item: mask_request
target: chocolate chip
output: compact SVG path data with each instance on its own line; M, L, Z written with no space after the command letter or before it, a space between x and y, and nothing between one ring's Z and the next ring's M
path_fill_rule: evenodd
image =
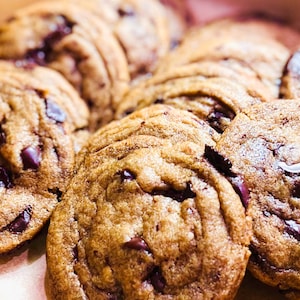
M293 236L296 240L300 241L300 224L293 220L284 220L285 225L285 230L289 235Z
M131 17L135 15L135 11L134 10L131 6L127 5L127 6L120 7L117 11L118 11L119 16L124 17Z
M157 98L154 102L154 104L163 104L164 103L164 99L162 98Z
M222 106L218 104L214 107L214 108L212 112L208 115L207 120L211 127L213 127L217 132L222 133L224 130L225 129L223 124L222 123L222 119L234 120L235 114L230 108Z
M189 181L186 185L186 188L183 190L178 190L171 188L170 188L166 190L154 190L150 193L153 195L161 195L167 197L169 197L179 202L182 202L187 199L196 197L196 193L192 191L192 186L190 182Z
M58 203L59 202L61 201L62 192L57 188L52 188L54 189L48 189L48 193L49 192L55 195L56 195Z
M41 46L37 48L29 50L25 55L25 59L30 62L34 62L39 65L45 65L49 61L51 61L51 53L54 46L56 44L66 36L72 33L73 26L76 25L72 22L67 20L67 18L63 16L58 16L58 23L53 25L54 30L45 37Z
M2 166L0 166L0 187L11 188L13 186L12 183L8 170Z
M35 146L28 146L21 151L21 157L23 164L23 168L24 170L29 169L34 169L34 170L38 169L40 164L41 158L41 151L39 147Z
M268 274L268 273L276 271L280 271L280 269L271 264L266 257L264 257L262 253L258 252L258 250L251 244L249 248L250 248L251 254L250 259L252 263L254 263L260 267L264 272Z
M131 181L129 180L134 180L136 177L131 171L127 170L123 170L119 173L121 177L122 182L123 181L127 181L125 180Z
M48 92L46 90L38 89L34 89L34 91L40 98L45 99L47 96Z
M52 100L48 98L45 100L46 108L46 115L51 119L59 123L63 123L65 121L66 117L66 115L62 109Z
M238 175L237 176L228 178L228 179L231 183L234 189L239 196L245 208L247 208L249 204L249 197L250 199L249 191L245 182L242 176Z
M73 257L75 262L79 261L78 260L78 249L77 245L73 247L72 252Z
M150 250L145 240L140 237L133 237L132 239L127 242L124 243L124 247L127 248L135 250L140 250L150 252Z
M223 174L232 185L234 189L239 196L245 208L248 207L250 195L249 196L249 191L245 181L244 180L243 176L240 175L235 173L231 170L232 166L232 164L228 159L224 157L218 152L210 146L206 145L205 144L205 149L204 156L219 172Z
M133 108L128 108L127 110L123 112L122 116L125 117L129 115L135 111L135 109Z
M295 197L300 198L300 182L296 182L295 181L294 186L292 190L292 196Z
M154 268L150 274L149 273L148 277L151 283L156 291L162 293L164 289L166 284L166 280L164 278L160 268L158 267L154 267Z
M8 225L7 225L5 229L6 229L13 233L19 233L23 232L27 228L31 218L32 213L32 209L29 205L27 208L16 217L14 221L13 221Z
M204 157L220 172L226 176L230 176L235 177L235 174L231 171L232 165L232 164L228 159L223 156L212 147L207 145L205 145Z
M4 145L6 142L6 135L2 127L2 125L0 125L0 146Z

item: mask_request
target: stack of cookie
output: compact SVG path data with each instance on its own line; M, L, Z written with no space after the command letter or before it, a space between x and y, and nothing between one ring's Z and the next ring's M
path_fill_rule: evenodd
M99 0L63 0L65 1L38 2L16 12L9 21L0 28L0 58L13 60L18 66L27 66L33 64L43 65L58 71L74 86L88 105L91 113L90 122L90 128L94 130L112 120L115 109L132 82L146 75L157 67L159 61L169 50L172 44L177 43L173 39L180 39L185 27L184 21L180 16L171 18L171 23L167 18L167 10L156 0L147 1L133 0L119 0L115 1Z
M188 25L184 12L179 13L182 2L174 0L175 6L167 10L159 1L123 0L59 0L48 2L38 2L19 11L0 28L0 123L0 176L1 210L0 253L7 253L33 237L43 226L52 214L47 240L47 288L50 299L234 299L247 268L261 281L279 288L288 299L300 299L300 208L299 204L300 160L300 142L298 136L300 103L298 99L300 82L298 42L299 34L284 24L264 19L240 18L217 21L202 28L190 29L179 46L169 52L179 41Z
M300 208L299 203L300 145L298 140L299 122L299 100L277 100L278 98L291 99L299 98L300 77L299 66L299 51L295 50L299 43L299 33L285 25L263 19L239 18L215 22L203 28L195 28L188 33L180 46L167 56L161 63L152 77L144 81L127 93L116 112L116 118L120 119L135 111L149 106L165 104L183 110L187 110L206 122L221 135L216 145L217 154L213 157L214 161L230 167L230 171L222 169L223 174L241 174L249 190L249 201L244 202L247 214L252 219L253 231L250 248L252 253L248 267L252 274L265 283L278 288L289 299L300 299L300 267L299 262L300 254ZM221 295L213 298L223 299Z
M20 9L0 27L0 103L0 191L1 195L0 254L11 251L32 238L46 223L65 190L74 168L75 156L87 139L91 132L112 119L115 106L132 83L137 81L155 68L160 60L169 50L174 38L179 39L185 27L181 17L173 12L172 22L178 22L175 27L182 29L179 33L171 31L173 27L166 18L167 10L156 0L146 2L137 0L111 1L94 0L92 1L62 1L38 2Z
M125 95L116 111L115 118L119 119L133 111L157 103L163 103L193 112L197 116L211 124L217 131L222 132L234 117L238 113L247 107L259 102L266 102L279 97L280 91L280 83L284 67L291 53L291 40L296 41L297 33L289 27L261 19L245 18L243 19L228 19L215 22L202 28L196 28L189 31L186 35L180 46L167 56L160 64L153 77L142 82ZM280 40L280 32L285 34L286 43Z
M180 46L162 60L151 78L142 80L128 92L118 106L115 117L120 120L105 126L90 138L78 157L76 172L50 223L47 245L49 295L55 299L72 298L78 295L82 299L233 299L247 267L259 280L278 288L288 299L299 299L300 290L299 241L300 230L299 197L300 151L298 137L300 101L296 100L275 100L279 98L298 97L299 82L298 51L292 55L294 46L289 42L299 34L284 25L264 20L245 19L225 20L189 32ZM285 34L286 40L282 40L280 32ZM251 256L248 265L249 249Z

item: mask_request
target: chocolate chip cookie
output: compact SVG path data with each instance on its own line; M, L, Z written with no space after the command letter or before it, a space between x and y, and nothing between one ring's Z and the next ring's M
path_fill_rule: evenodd
M300 50L296 50L291 56L287 62L283 72L283 75L280 88L280 97L283 98L288 99L292 99L299 98L300 96Z
M249 106L264 100L257 97L257 93L253 93L254 95L250 95L251 91L247 92L246 87L228 78L216 77L207 77L200 75L198 77L193 69L194 75L180 78L180 74L177 78L176 71L173 77L158 84L153 84L157 75L150 79L150 84L141 84L131 89L120 103L116 111L115 119L119 119L131 112L153 104L165 104L189 111L199 118L206 121L216 130L221 134L238 112Z
M0 58L14 60L20 65L36 64L52 68L62 73L77 90L90 107L91 114L90 129L94 130L112 120L115 107L127 90L131 81L143 76L154 70L161 59L169 51L171 42L170 25L166 17L166 9L156 0L147 1L127 0L111 1L97 0L87 1L79 0L73 1L67 0L65 1L38 2L27 6L14 13L10 20L0 27Z
M226 61L229 66L232 61L234 70L236 64L245 69L252 70L260 81L268 88L274 97L278 97L279 93L279 87L283 69L290 54L290 50L282 43L277 40L278 33L267 21L253 20L254 19L246 20L227 19L218 21L203 27L193 29L188 32L179 47L164 59L156 72L165 72L174 68L174 66L185 65L191 63L205 61L213 61L222 62Z
M251 232L243 205L231 182L215 168L211 161L214 142L204 124L189 113L166 106L159 105L146 108L125 118L104 127L91 137L81 156L76 173L63 197L63 204L59 205L52 216L47 241L47 287L50 298L63 299L75 297L79 299L201 299L233 299L244 274L249 254L248 245Z
M185 28L185 24L178 13L174 10L168 10L156 0L145 1L135 0L116 0L118 1L96 0L87 1L83 0L76 0L76 3L85 8L90 10L98 17L105 21L113 31L121 45L127 58L131 79L134 79L153 71L157 66L161 58L169 51L171 44L181 39ZM172 19L167 19L170 14L172 15Z
M249 206L247 212L253 219L253 225L254 235L252 239L250 248L252 253L249 264L249 269L260 280L279 289L288 299L300 299L300 265L299 261L300 245L300 221L299 194L300 170L299 166L300 158L300 141L299 137L300 111L300 100L275 100L274 101L253 106L238 115L225 131L217 145L218 151L232 163L232 170L242 175L250 191Z
M67 183L72 174L75 160L75 155L83 141L84 133L84 127L88 127L88 111L83 100L68 98L66 94L60 93L58 89L52 89L40 79L36 79L32 74L3 62L0 66L0 190L1 197L0 244L0 254L6 253L18 247L35 236L47 221L65 189ZM49 69L40 70L43 74L47 76ZM61 86L69 84L62 77ZM49 77L53 76L50 70Z
M38 2L17 11L9 22L4 24L0 29L0 57L13 60L19 65L27 66L33 64L43 65L59 71L80 93L90 107L91 113L91 128L95 129L103 123L108 122L111 118L114 103L122 96L127 87L129 80L128 66L123 49L107 25L95 16L92 12L70 2Z

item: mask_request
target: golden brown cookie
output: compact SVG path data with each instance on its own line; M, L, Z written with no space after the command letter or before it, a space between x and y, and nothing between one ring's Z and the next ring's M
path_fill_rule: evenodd
M106 126L93 135L83 152L79 166L63 199L63 205L59 205L55 211L51 220L47 242L47 288L52 299L78 298L83 299L196 299L233 299L244 274L249 254L247 246L251 232L242 203L230 182L211 165L209 152L213 151L214 142L209 133L211 129L206 130L205 123L199 122L192 114L166 106L153 106L133 114L122 120L109 124L107 133Z
M34 237L48 220L53 210L60 199L72 174L75 161L75 155L83 141L82 139L86 134L77 135L77 131L84 132L83 127L88 127L88 111L83 100L68 98L66 94L60 93L58 89L52 88L24 70L10 66L4 67L5 63L1 63L0 70L0 184L1 203L0 238L0 254L13 250ZM43 74L47 75L49 69L43 69ZM61 85L68 84L62 77ZM75 104L78 111L73 108Z
M185 77L175 76L164 82L157 84L141 84L131 89L120 103L116 111L115 119L119 119L134 111L153 104L167 104L191 112L201 119L207 122L216 130L221 133L228 125L238 112L245 108L263 100L247 92L246 88L228 78L199 76L195 76ZM154 81L157 75L155 75L150 81Z
M196 63L192 63L180 66L175 66L164 72L155 74L151 77L139 83L138 87L143 89L152 86L165 83L170 80L182 78L191 78L195 77L204 79L211 78L227 78L243 86L251 96L261 99L263 101L269 101L273 97L270 91L259 79L254 71L246 68L240 62L226 61L208 61L210 60Z
M274 101L253 106L238 115L225 131L217 145L218 151L232 163L232 171L242 174L250 191L249 206L247 212L253 219L253 225L254 235L252 239L250 249L252 253L249 264L249 268L253 275L265 283L276 287L289 299L300 299L300 265L299 261L300 245L300 220L299 193L300 171L299 165L300 161L300 141L299 137L300 111L300 100L274 100Z
M176 66L184 65L197 62L206 61L213 61L222 62L226 61L229 66L232 61L234 68L237 63L244 68L251 70L255 73L257 77L270 91L273 97L278 97L279 93L279 86L283 68L290 54L290 50L276 39L273 32L277 33L273 28L268 21L254 20L244 20L224 19L226 20L217 21L206 26L192 29L187 34L178 48L165 58L160 65L157 71L160 73L172 70Z
M56 97L59 97L60 105L62 109L67 111L69 116L68 125L70 128L74 142L76 152L78 152L81 147L85 142L90 134L88 130L89 111L84 101L78 94L76 90L58 72L48 68L37 66L32 66L29 68L17 67L12 63L8 61L0 60L0 74L3 73L3 76L7 76L19 81L30 89L33 83L38 92L39 88L37 82L39 82L41 86L41 95L46 95L49 93L55 93ZM32 78L34 79L32 83Z
M130 79L126 58L123 49L108 26L91 12L71 2L51 1L53 2L38 2L17 11L9 22L3 24L0 29L0 57L16 61L18 65L24 66L34 64L42 65L55 69L65 76L68 81L78 90L90 107L91 113L91 128L93 129L111 120L115 103L119 101L127 87Z
M169 50L172 43L177 41L181 38L185 29L185 25L181 19L173 12L173 19L168 19L168 10L156 0L143 1L137 0L116 0L112 1L102 0L92 0L88 1L82 0L75 0L75 2L84 8L92 11L92 13L103 20L111 28L124 51L128 63L131 79L135 79L153 71L157 67L159 62L166 54ZM170 31L174 27L175 34Z

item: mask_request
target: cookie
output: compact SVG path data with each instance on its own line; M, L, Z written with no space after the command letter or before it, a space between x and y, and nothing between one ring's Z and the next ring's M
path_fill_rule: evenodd
M284 69L280 87L280 98L291 99L299 98L300 96L300 52L299 50L295 52L294 52L289 59Z
M119 119L131 112L153 104L165 104L189 111L199 118L206 121L216 130L221 134L238 112L249 106L250 106L263 100L249 95L243 86L234 82L230 79L219 77L206 78L201 76L186 77L170 79L160 84L150 84L146 88L143 84L132 89L125 96L116 110L115 118Z
M75 155L83 141L84 134L77 135L77 131L84 132L83 127L88 127L88 111L84 103L70 98L49 87L23 70L17 68L13 72L13 66L7 66L7 71L1 62L0 83L0 118L1 122L0 171L1 214L0 227L0 255L15 249L31 239L38 233L48 220L53 210L60 199L72 174L75 160ZM44 69L44 74L48 74L48 69ZM61 80L62 87L67 82ZM77 114L73 107L76 103Z
M160 0L161 3L165 6L167 15L167 18L169 21L171 40L171 49L174 49L181 41L184 36L185 32L192 26L192 22L190 18L190 13L189 13L187 5L185 1L177 0Z
M88 10L69 2L38 2L17 11L9 22L5 23L0 29L0 58L14 60L19 65L25 65L38 64L52 68L60 72L80 93L90 107L91 114L90 127L94 129L111 120L114 105L122 96L127 87L130 80L127 61L122 47L108 26Z
M290 50L276 39L272 34L273 31L268 27L268 23L257 21L259 25L255 26L256 22L239 21L233 20L221 20L203 27L195 28L189 31L178 48L164 59L156 72L164 72L172 70L175 66L204 61L213 61L222 62L227 61L228 65L233 61L233 68L237 62L246 69L252 70L260 80L272 93L273 97L278 97L279 93L279 86L283 68L290 54ZM258 36L257 31L262 26L262 34Z
M189 78L196 77L205 79L208 78L227 78L243 86L251 96L259 98L263 101L267 101L273 98L271 91L257 78L257 74L253 70L245 68L240 62L225 61L219 61L221 62L211 61L204 61L196 63L191 63L186 65L174 67L166 72L154 74L153 76L144 81L139 84L139 88L146 88L150 86L166 83L170 80L182 78Z
M96 0L89 1L81 0L75 0L79 5L92 11L95 15L103 20L112 29L123 49L127 59L130 75L132 80L151 72L156 68L162 57L164 57L169 50L172 43L176 43L182 36L185 29L185 25L181 19L172 10L172 19L167 18L170 12L156 0L145 1L135 0L120 0L116 1Z
M115 131L112 135L106 132L106 126L93 135L85 148L75 175L63 197L63 204L58 206L51 219L47 241L47 288L50 298L57 299L75 298L106 299L196 299L201 298L232 299L244 274L249 254L248 245L251 231L241 200L226 177L218 172L205 155L205 151L210 153L215 142L202 130L203 126L192 114L166 106L152 106L109 125L109 131ZM194 134L191 140L185 134L189 135L190 128ZM106 141L109 136L115 136L114 141ZM137 131L131 124L139 124ZM160 127L153 126L156 122Z
M250 192L249 203L247 214L253 218L253 235L250 248L252 253L249 263L249 268L253 275L265 283L276 287L289 299L300 299L300 270L299 255L300 249L299 226L300 222L299 211L299 183L300 141L299 137L300 105L300 100L275 100L271 102L256 105L237 115L236 117L225 131L217 144L217 150L232 163L232 171L242 174Z

